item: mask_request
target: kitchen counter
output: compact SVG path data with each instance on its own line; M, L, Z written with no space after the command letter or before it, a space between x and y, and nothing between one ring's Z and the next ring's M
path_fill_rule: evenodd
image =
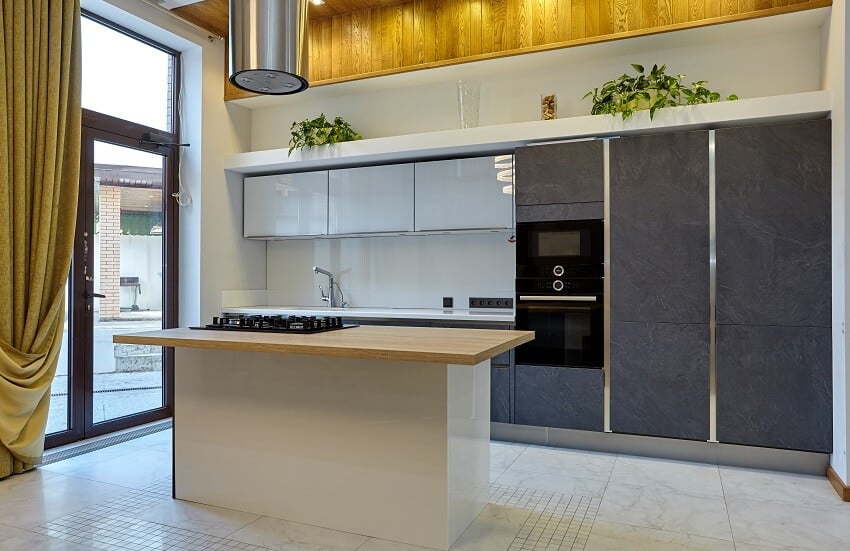
M174 347L174 498L446 551L488 503L490 418L490 358L534 338L531 331L365 326L311 334L175 329L113 336L114 342Z
M339 308L292 306L270 306L251 306L223 308L222 313L247 314L328 316L340 316L346 319L407 319L492 322L514 323L514 314L512 310L502 309L424 309L353 307Z
M141 333L114 335L114 342L126 344L168 346L251 352L264 352L420 362L448 363L462 365L475 365L533 339L534 333L529 331L371 326L361 326L311 334L258 332L225 330L197 330L178 328Z

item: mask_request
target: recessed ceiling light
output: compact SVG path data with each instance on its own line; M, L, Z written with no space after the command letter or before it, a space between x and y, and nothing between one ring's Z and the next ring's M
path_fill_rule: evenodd
M310 0L310 2L314 5L322 5L325 3L324 0Z

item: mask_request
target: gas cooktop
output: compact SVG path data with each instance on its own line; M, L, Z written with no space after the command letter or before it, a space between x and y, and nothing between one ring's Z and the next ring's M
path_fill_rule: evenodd
M315 333L353 327L357 325L344 325L341 317L329 316L312 316L252 315L233 314L213 317L212 323L201 327L189 327L193 329L247 331L286 333Z

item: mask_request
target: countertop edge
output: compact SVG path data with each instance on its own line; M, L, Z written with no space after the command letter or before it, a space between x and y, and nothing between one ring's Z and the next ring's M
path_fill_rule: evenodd
M218 350L225 350L249 352L266 352L283 354L308 355L351 358L405 361L429 363L438 363L464 365L475 365L534 339L534 335L532 331L490 348L476 354L464 354L433 351L393 350L365 347L336 346L284 343L261 343L230 340L226 338L213 341L178 337L148 336L141 334L113 335L113 342L121 344L131 344Z

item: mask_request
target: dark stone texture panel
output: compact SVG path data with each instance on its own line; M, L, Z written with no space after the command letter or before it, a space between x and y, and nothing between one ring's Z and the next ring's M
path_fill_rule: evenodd
M709 359L709 326L704 324L629 323L611 322L611 429L615 432L699 440L707 440L709 436L709 404L710 382Z
M707 323L709 319L709 169L708 133L704 131L648 135L612 140L610 148L611 169L610 214L611 252L611 320L631 322Z
M557 203L583 203L604 201L604 164L602 140L585 141L523 147L517 148L515 152L515 175L516 205L545 205Z
M603 431L603 370L597 369L563 368L543 366L517 365L515 369L516 387L515 424L597 431Z
M723 324L831 327L831 136L829 119L805 122L725 129L716 131L717 178L717 321Z
M604 218L604 202L592 202L588 203L561 203L542 205L516 205L516 222L535 222L581 220L600 220Z
M491 421L495 422L510 423L511 402L510 385L510 369L505 367L500 368L491 368Z
M717 364L718 438L720 442L821 452L832 452L832 373L831 328L721 325L717 330Z

